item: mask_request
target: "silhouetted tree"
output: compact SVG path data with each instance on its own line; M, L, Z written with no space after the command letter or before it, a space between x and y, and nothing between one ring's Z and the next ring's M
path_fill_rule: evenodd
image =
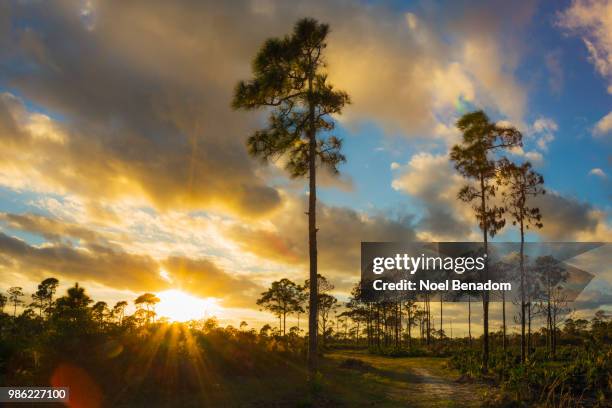
M39 308L39 316L43 317L42 316L43 311L48 309L52 304L53 300L53 296L60 282L55 278L47 278L40 283L37 288L37 291L31 295L34 302L30 305Z
M323 340L325 340L325 336L328 330L328 322L330 318L330 313L338 307L337 303L337 299L333 296L326 293L322 293L318 295L319 322L320 328L323 335Z
M337 299L327 293L334 289L334 285L324 276L320 274L317 274L316 286L318 295L317 298L317 309L323 307L327 309L325 311L319 310L317 316L317 327L322 329L323 336L328 329L327 323L329 319L329 313L337 308ZM304 288L308 288L312 287L310 279L305 280ZM332 297L335 300L331 300Z
M519 165L502 158L500 168L500 175L499 182L507 188L501 191L506 208L512 219L513 225L518 225L521 239L519 264L521 301L520 309L521 323L521 361L526 362L526 319L525 315L526 301L525 274L524 255L525 230L533 226L539 229L543 227L542 218L539 208L528 206L528 200L541 194L546 194L542 187L544 180L543 176L533 170L529 161Z
M84 288L75 283L75 285L67 290L67 294L58 298L55 302L55 306L53 309L53 316L56 321L68 324L68 332L75 329L80 330L85 330L88 328L83 323L91 321L89 305L93 301L86 293Z
M439 291L440 301L440 329L439 327L440 334L440 338L443 338L444 334L443 323L443 309L444 295L444 291Z
M106 302L102 301L97 301L92 307L92 311L95 321L96 319L101 328L102 327L104 323L105 318L108 313L108 306Z
M286 333L286 316L291 313L295 312L298 308L300 287L290 280L285 278L278 281L273 282L268 290L262 293L260 298L257 301L257 305L261 306L265 309L268 310L278 317L279 321L279 330L281 330L284 336Z
M154 311L155 306L160 300L155 294L149 293L144 293L135 299L134 302L137 307L142 307L144 304L146 311L146 321L149 322L150 318L155 316L155 309Z
M59 285L58 279L52 277L44 279L39 285L37 289L43 293L47 303L46 307L50 307L53 301L53 297Z
M504 281L508 279L511 275L512 269L512 265L507 262L499 261L492 265L493 273L496 281ZM502 307L502 346L504 353L507 351L507 333L506 310L506 296L505 291L501 291Z
M355 334L359 342L361 332L360 328L362 324L365 324L368 341L368 345L370 345L371 339L371 332L370 328L371 316L370 306L363 302L361 285L358 281L351 291L351 296L345 305L347 309L343 314L349 317L357 325Z
M610 315L603 310L598 310L595 314L591 321L591 330L595 339L600 342L608 342L612 341L612 320Z
M305 313L305 306L308 301L308 289L304 286L298 286L298 291L296 295L296 301L295 305L294 310L297 316L297 325L298 333L300 330L300 315Z
M125 313L125 308L127 307L128 303L129 302L123 301L119 301L113 306L112 313L113 316L117 316L119 324L122 324Z
M46 299L44 294L42 293L40 289L39 288L36 292L31 295L33 301L30 305L30 307L37 307L39 310L39 317L42 317L42 313L44 308L45 302Z
M272 331L272 328L269 324L265 324L265 325L261 327L260 332L259 332L261 336L267 337L269 336L271 331Z
M22 287L13 287L9 288L8 293L9 302L13 304L14 309L14 313L13 315L15 318L16 314L16 310L18 306L24 304L24 303L21 299L24 295L24 293Z
M547 346L553 357L556 352L556 330L558 322L558 315L565 312L563 305L565 301L561 292L561 286L567 279L568 273L565 267L557 260L551 256L541 256L536 259L534 269L541 288L540 294L541 298L541 308L546 317L547 327Z
M4 313L4 307L6 306L8 298L4 295L5 294L0 293L0 313Z
M408 347L412 347L412 327L417 326L417 318L418 306L416 303L415 299L408 299L404 304L405 309L407 313L407 331Z
M337 174L337 166L346 159L340 152L341 140L333 136L324 138L320 132L333 130L334 124L331 115L340 113L345 104L349 103L349 97L345 92L336 90L328 83L323 54L330 27L313 19L302 19L297 22L291 35L281 38L268 39L259 51L252 65L254 78L246 82L240 82L236 89L232 107L246 109L271 108L267 128L255 132L247 141L249 152L267 161L282 157L286 162L286 167L292 177L309 176L309 205L308 209L310 277L312 282L310 289L309 340L308 365L311 376L317 369L317 289L314 281L317 275L316 174L317 163L326 165Z
M324 276L320 274L317 274L317 282L316 286L318 295L319 294L328 293L334 289L334 285ZM305 290L309 291L310 289L310 279L306 279L304 285Z
M524 265L526 265L525 282L526 311L527 339L527 358L533 349L532 344L532 322L536 312L534 302L539 298L541 298L541 292L542 290L540 286L536 268L533 264L529 265L525 259Z
M506 224L503 216L504 208L491 204L491 199L495 197L496 188L493 182L496 176L497 164L494 154L501 149L522 146L522 135L516 128L509 126L503 126L490 122L486 114L482 110L464 114L457 122L457 127L462 133L462 143L452 147L450 157L459 173L471 181L460 190L458 197L461 201L470 203L475 202L473 209L483 235L484 254L488 253L488 236L492 237ZM485 290L482 295L483 299L483 370L487 371L489 355L489 293ZM488 270L487 261L485 257L484 280L487 280Z
M473 292L469 290L458 290L457 293L457 298L467 298L468 310L467 316L468 324L468 339L469 345L471 348L473 338L471 329L472 317L472 306L471 308ZM478 277L474 274L462 274L459 278L462 282L467 283L474 283L478 281ZM475 257L479 256L478 251L471 251L469 255Z

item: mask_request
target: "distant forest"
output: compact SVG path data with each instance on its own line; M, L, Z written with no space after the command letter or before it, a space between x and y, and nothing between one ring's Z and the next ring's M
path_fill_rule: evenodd
M334 288L330 281L319 276L319 325L321 376L305 389L304 383L308 336L298 325L285 329L286 316L302 313L308 295L302 287L285 278L273 283L257 302L279 318L277 326L265 325L256 331L243 321L238 327L220 327L215 318L178 323L156 318L155 305L159 300L153 293L146 293L132 300L137 309L132 315L125 315L126 300L109 307L105 302L92 300L84 288L76 284L57 297L58 279L49 278L40 283L30 302L25 302L22 288L13 287L0 297L0 385L67 385L71 387L71 401L79 406L264 406L276 402L280 406L343 406L335 386L337 368L324 357L335 350L367 350L370 354L396 358L432 357L446 359L448 366L467 378L496 384L500 391L488 397L490 406L513 406L512 401L545 406L609 406L612 365L612 318L601 310L591 320L567 318L551 331L549 326L531 327L527 363L520 363L520 334L506 334L501 330L491 333L492 351L489 370L483 375L481 355L483 336L451 337L444 331L432 327L441 316L430 302L361 302L357 285L348 303L342 304L328 292ZM260 392L253 398L254 387L270 394Z

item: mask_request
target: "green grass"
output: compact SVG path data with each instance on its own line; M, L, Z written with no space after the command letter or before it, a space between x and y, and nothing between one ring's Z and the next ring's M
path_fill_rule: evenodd
M221 404L227 407L379 407L385 408L402 407L476 407L481 405L487 390L484 386L477 384L462 384L455 382L459 373L446 367L446 359L425 357L421 358L405 357L397 358L376 356L357 351L337 351L328 354L321 361L321 377L317 380L315 391L306 383L306 371L300 366L288 366L285 371L263 377L249 377L228 379L205 396L197 396L193 400L205 401L210 406ZM358 368L342 368L343 362L349 358L362 360L367 364Z
M328 354L328 365L333 367L329 374L335 384L341 384L352 389L355 397L355 406L367 406L373 399L377 402L376 406L397 407L401 406L426 407L476 407L481 405L489 388L480 384L461 384L454 381L459 377L458 372L447 368L446 359L442 358L421 357L395 358L371 355L364 352L346 351L341 351ZM349 358L361 359L371 367L365 370L344 369L340 367L341 362Z

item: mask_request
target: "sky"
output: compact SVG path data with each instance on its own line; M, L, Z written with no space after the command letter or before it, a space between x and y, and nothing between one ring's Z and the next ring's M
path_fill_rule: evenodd
M344 299L359 278L359 242L404 240L459 241L478 240L480 235L469 206L455 199L464 181L448 160L448 150L461 139L454 122L464 113L482 108L493 121L515 125L524 135L524 147L508 154L517 162L529 160L544 177L547 194L533 202L542 210L544 228L527 234L531 241L612 241L612 3L608 1L511 2L441 1L229 1L23 1L2 2L0 11L0 290L21 285L28 294L47 276L59 277L62 290L78 281L98 301L132 300L142 292L187 293L202 313L232 324L246 319L256 326L273 318L256 307L255 300L271 281L286 277L301 283L307 276L306 181L289 179L280 163L264 164L248 156L245 139L265 123L265 112L232 111L230 104L236 82L251 77L250 62L265 39L286 35L300 17L313 17L331 26L325 58L330 82L350 95L353 103L335 118L347 160L336 177L321 170L318 207L319 270L336 285L335 293ZM612 307L610 271L604 268L580 306L587 311ZM517 240L517 231L509 224L495 240Z

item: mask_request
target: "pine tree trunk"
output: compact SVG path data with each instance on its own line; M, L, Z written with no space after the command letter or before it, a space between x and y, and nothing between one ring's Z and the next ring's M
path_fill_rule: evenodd
M440 294L440 339L442 339L443 329L443 300L442 291Z
M412 306L408 305L408 344L410 349L412 345L411 334L411 324L412 320L411 311L411 307Z
M371 305L369 302L367 306L366 328L367 340L368 348L372 346L372 342L371 323Z
M551 308L551 298L550 289L548 290L547 309L547 327L548 331L547 340L547 349L550 354L552 351L552 329ZM550 281L549 284L549 289L550 287Z
M381 341L380 336L381 338L380 312L380 305L377 305L376 312L376 333L377 337L376 341L377 345L377 348L380 349L381 345Z
M471 325L471 296L472 295L468 294L468 331L469 343L470 347L472 346L472 342Z
M553 313L553 341L554 339L553 346L553 357L557 356L556 355L557 346L558 334L556 330L557 316L557 314L554 310Z
M531 308L531 300L530 300L527 305L528 315L527 314L528 320L528 328L527 349L527 358L530 356L532 347L531 326L532 319Z
M426 296L426 312L427 316L426 327L426 339L427 345L430 345L431 327L431 317L430 302L429 293L427 293Z
M383 306L383 315L384 335L384 343L385 347L387 347L389 343L389 335L388 322L387 305Z
M400 300L398 303L399 324L398 330L399 346L401 349L402 343L402 304Z
M314 102L309 100L309 127L308 131L309 147L309 199L308 216L309 238L309 262L310 292L309 301L310 305L309 314L309 333L308 364L310 379L313 379L318 369L318 344L317 340L318 334L318 290L317 267L317 239L316 216L316 169L315 165L316 145L315 112ZM313 89L311 76L309 79L309 99Z
M504 354L506 353L507 349L507 335L506 330L507 332L506 321L506 309L505 294L502 290L502 310L503 330L503 342L502 340Z
M488 369L489 353L489 299L488 298L489 294L486 290L483 293L483 356L482 360L483 366L483 372L487 372ZM484 252L485 256L488 256L488 227L486 213L485 188L483 175L480 179L481 189L481 203L483 234ZM488 278L488 258L485 257L485 266L484 270L485 276L483 280L485 283Z
M556 317L554 311L553 312L551 316L551 320L552 340L552 356L554 359L556 352Z
M424 331L423 333L424 326L424 322L422 318L421 317L419 324L421 344L423 344L424 340Z
M521 238L520 251L520 269L521 311L521 362L525 364L526 358L526 339L525 334L526 318L525 314L526 310L525 297L525 281L524 258L524 226L521 218L520 229Z

